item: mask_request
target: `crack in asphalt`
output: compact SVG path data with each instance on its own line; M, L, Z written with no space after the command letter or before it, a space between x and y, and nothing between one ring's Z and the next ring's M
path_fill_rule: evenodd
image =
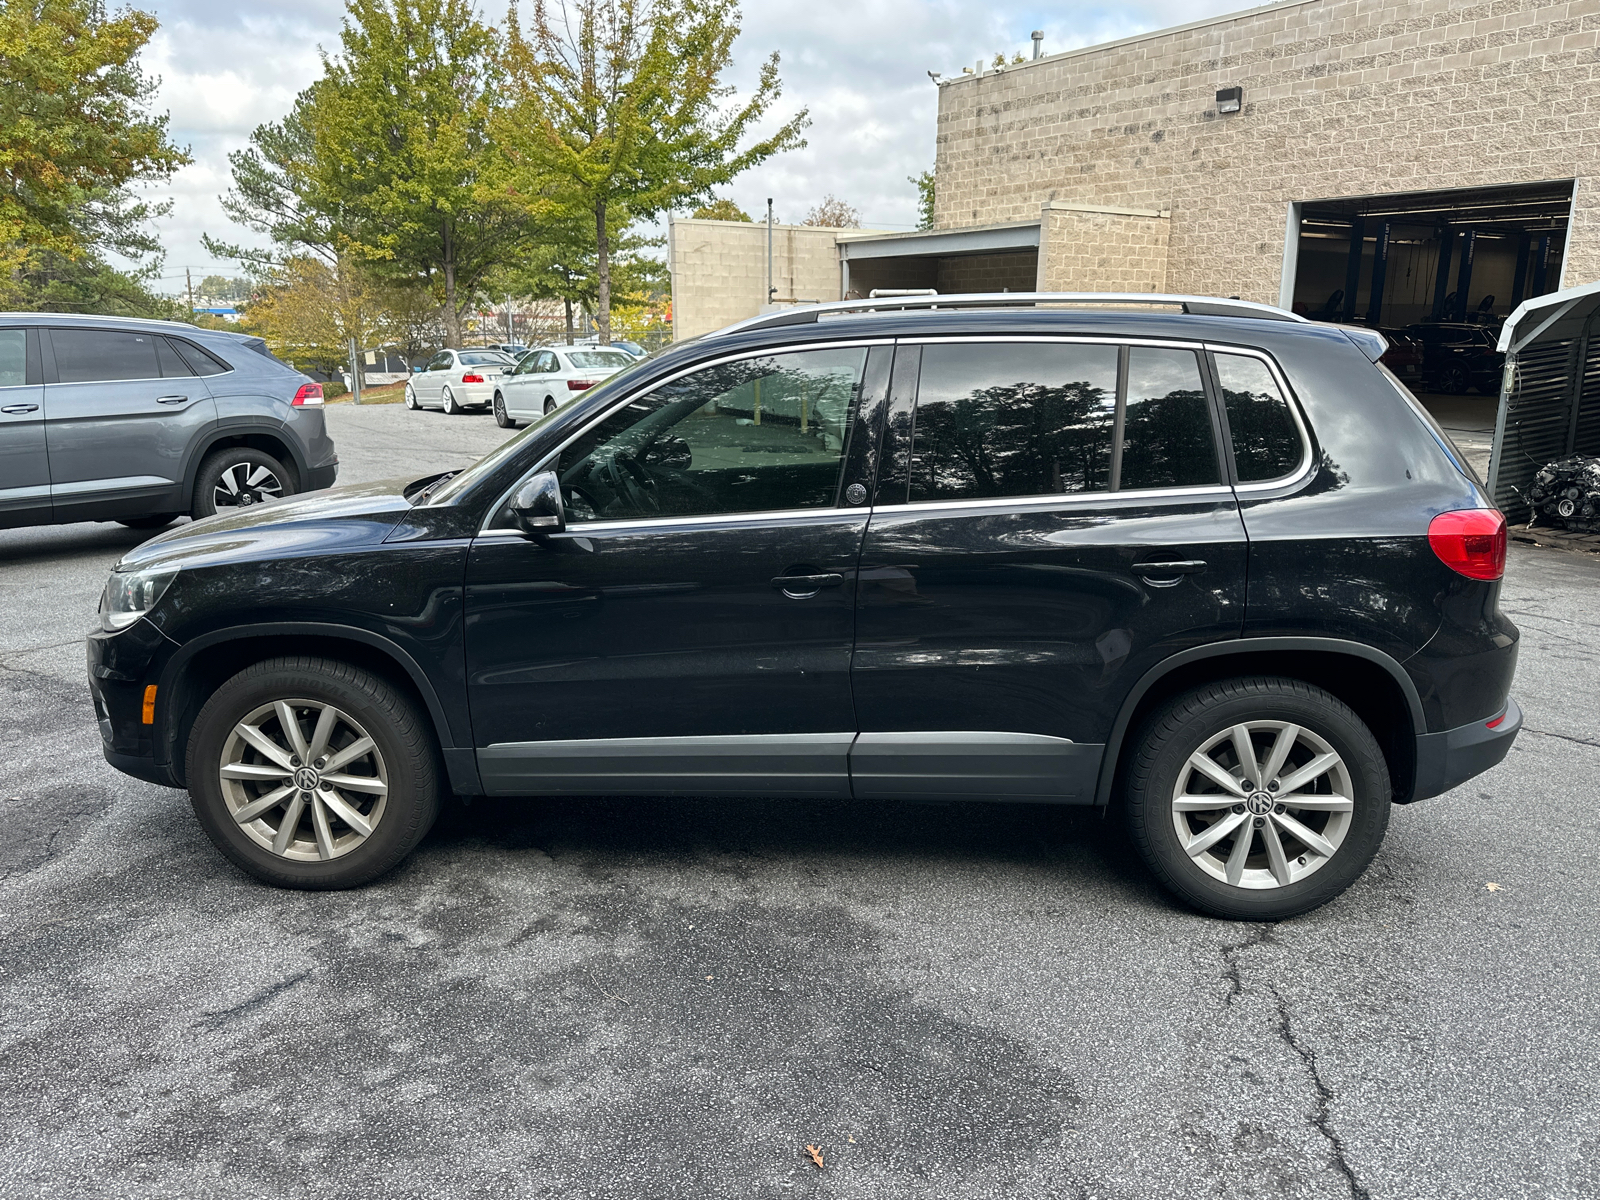
M42 651L70 646L80 645L83 641L82 636L55 643L7 650L0 650L0 658L12 656L29 654Z
M1330 1146L1333 1164L1344 1178L1353 1200L1371 1200L1371 1192L1358 1179L1348 1160L1344 1143L1332 1125L1329 1111L1335 1095L1323 1079L1313 1050L1297 1037L1293 1029L1287 1004L1275 986L1269 984L1268 988L1274 1000L1277 1018L1276 1031L1281 1041L1292 1050L1304 1065L1316 1091L1318 1099L1316 1111L1310 1121Z
M1261 925L1248 937L1243 941L1235 944L1222 946L1221 951L1225 966L1223 976L1230 986L1230 990L1226 999L1226 1005L1231 1006L1236 998L1242 994L1243 988L1239 958L1243 952L1265 944L1272 945L1272 937L1276 929L1276 925Z
M247 1014L263 1007L279 996L295 988L312 975L312 970L307 969L300 974L274 984L254 994L238 1004L225 1009L202 1013L200 1023L214 1029L234 1018Z
M1522 732L1556 739L1594 748L1600 748L1600 741L1591 740L1554 732L1536 729L1524 725Z

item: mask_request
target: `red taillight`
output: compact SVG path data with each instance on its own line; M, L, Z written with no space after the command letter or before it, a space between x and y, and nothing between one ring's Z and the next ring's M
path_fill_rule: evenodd
M572 391L579 391L584 390L594 385L594 381L588 380L570 379L566 381L568 389Z
M1503 713L1495 718L1486 722L1486 727L1490 729L1497 729L1506 719L1507 714Z
M318 383L307 383L300 386L290 403L294 406L317 405L323 404L324 400L322 385Z
M1435 554L1444 564L1465 577L1480 580L1497 580L1503 576L1507 550L1507 531L1504 516L1496 509L1470 509L1441 513L1431 520L1428 532L1429 543Z
M474 383L481 383L485 382L484 377L478 373L467 373L462 376L461 381L463 384Z

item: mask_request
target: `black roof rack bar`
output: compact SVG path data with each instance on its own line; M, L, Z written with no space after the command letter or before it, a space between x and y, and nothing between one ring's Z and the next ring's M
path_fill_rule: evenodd
M1309 323L1306 318L1274 306L1232 299L1151 293L989 293L887 297L799 306L739 321L706 336L715 337L755 329L814 323L825 317L917 310L982 309L1068 305L1091 307L1160 306L1173 307L1188 315L1243 317Z

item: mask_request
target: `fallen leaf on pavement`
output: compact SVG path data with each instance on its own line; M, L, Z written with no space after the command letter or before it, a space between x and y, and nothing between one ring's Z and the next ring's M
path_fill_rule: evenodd
M1505 890L1500 884L1493 882L1488 882L1485 886L1487 891L1494 892L1499 892Z
M824 1159L821 1150L816 1146L808 1144L804 1147L817 1168L821 1170L824 1166Z

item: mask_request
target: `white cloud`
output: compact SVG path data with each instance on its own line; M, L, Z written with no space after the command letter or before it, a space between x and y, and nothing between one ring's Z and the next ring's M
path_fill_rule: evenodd
M937 96L927 70L958 76L963 65L1030 50L1030 30L1045 30L1045 52L1056 52L1246 7L1248 0L1140 0L999 6L979 0L748 0L731 81L746 95L768 53L779 51L784 89L769 128L806 106L812 115L805 148L770 161L737 180L727 193L755 217L771 195L780 219L797 220L828 192L854 204L869 226L910 229L916 218L916 196L908 178L932 166ZM232 268L210 260L200 243L201 233L250 242L249 232L229 223L217 200L229 183L227 154L244 146L256 125L282 117L297 94L322 72L318 47L337 48L343 6L335 0L291 0L251 12L205 0L174 0L152 6L163 25L144 56L148 70L162 78L156 107L170 111L174 141L190 145L195 161L156 194L172 197L175 210L160 228L168 253L164 289L181 291L185 265L202 273Z

